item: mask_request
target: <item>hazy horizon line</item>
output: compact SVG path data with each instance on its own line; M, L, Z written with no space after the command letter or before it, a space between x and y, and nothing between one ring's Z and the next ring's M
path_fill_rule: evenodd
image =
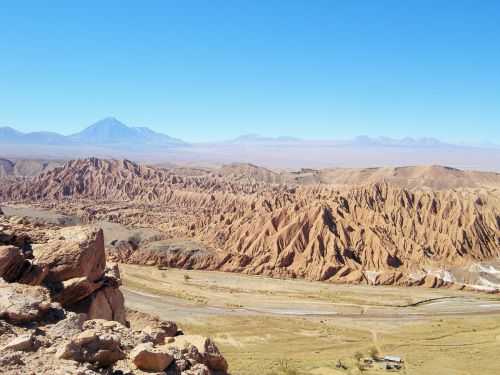
M457 141L446 139L431 135L418 136L414 135L397 136L384 134L372 135L360 133L356 135L335 137L329 136L323 138L317 137L306 137L295 135L291 133L282 134L278 135L264 134L260 132L245 132L235 136L229 136L222 138L198 140L190 140L186 138L172 135L167 132L146 126L140 125L129 125L115 116L106 116L86 126L83 126L79 131L67 133L44 129L26 131L24 130L19 130L16 126L0 124L0 128L8 128L25 135L35 133L52 133L66 137L70 137L102 121L109 120L114 120L130 128L146 128L154 132L169 136L170 137L177 138L189 144L200 144L198 145L225 143L237 141L246 137L254 137L263 140L274 141L287 140L291 142L346 142L358 140L363 138L375 141L400 141L409 140L420 141L429 140L436 141L444 145L471 147L500 147L500 144L495 141L475 141L457 140Z

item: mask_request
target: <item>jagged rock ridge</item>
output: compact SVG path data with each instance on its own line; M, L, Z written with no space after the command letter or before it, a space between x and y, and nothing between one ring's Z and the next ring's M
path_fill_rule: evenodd
M443 284L424 270L435 267L450 267L500 257L500 224L498 191L494 189L409 190L386 183L378 183L357 187L340 189L327 185L292 186L284 184L276 185L254 179L231 178L226 175L178 176L171 170L138 165L132 162L90 159L69 162L63 167L46 172L31 180L11 185L1 191L4 199L41 202L77 214L90 222L105 219L126 224L156 226L170 238L194 238L205 246L204 251L158 251L146 244L131 246L122 243L109 253L118 261L151 264L166 264L180 267L219 270L344 282L358 282L380 284ZM98 200L99 210L91 209L89 202ZM64 207L57 201L64 200Z

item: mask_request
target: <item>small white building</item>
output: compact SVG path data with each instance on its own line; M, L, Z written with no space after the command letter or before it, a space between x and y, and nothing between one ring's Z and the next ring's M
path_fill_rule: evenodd
M404 362L403 361L400 356L394 356L388 355L390 356L384 356L383 360L387 362L400 363Z

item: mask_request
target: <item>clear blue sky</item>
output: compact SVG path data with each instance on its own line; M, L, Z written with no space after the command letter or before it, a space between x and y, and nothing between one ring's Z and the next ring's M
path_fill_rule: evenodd
M273 136L288 135L309 138L345 138L362 134L394 136L430 136L453 141L492 141L500 144L500 1L421 0L409 1L262 0L146 1L6 1L0 1L0 126L12 126L23 131L50 130L67 134L77 131L103 117L114 116L131 125L144 126L191 141L224 139L250 132Z

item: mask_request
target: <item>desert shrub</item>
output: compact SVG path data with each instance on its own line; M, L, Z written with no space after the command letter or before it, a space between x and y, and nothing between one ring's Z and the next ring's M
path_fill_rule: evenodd
M354 355L355 360L359 362L363 357L363 354L362 353L358 351L358 353L357 351Z
M375 347L371 347L369 351L369 354L372 359L376 359L378 358L380 353L379 354L379 350Z
M270 375L300 375L299 371L291 366L286 360L280 360L279 364L277 369L267 374Z
M185 274L183 276L185 282L189 281L190 279L191 281L191 277L189 275Z
M137 249L139 246L142 240L141 235L137 232L129 236L128 241L131 245L133 249Z

